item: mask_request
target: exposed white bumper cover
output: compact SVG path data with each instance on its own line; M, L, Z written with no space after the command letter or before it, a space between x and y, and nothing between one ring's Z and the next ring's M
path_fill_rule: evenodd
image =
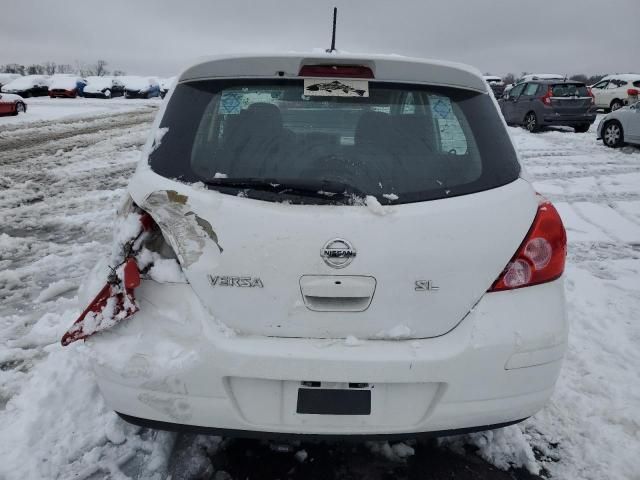
M568 330L562 279L550 283L506 292L487 294L460 324L444 336L420 340L348 342L332 340L237 336L215 322L187 284L161 285L148 280L136 291L141 309L133 318L87 341L97 358L96 369L99 385L108 405L117 412L143 419L185 425L262 432L342 435L402 434L470 428L521 420L539 411L553 391L566 347ZM371 415L313 415L296 413L297 392L301 381L322 382L322 388L346 388L349 383L366 383L371 391Z

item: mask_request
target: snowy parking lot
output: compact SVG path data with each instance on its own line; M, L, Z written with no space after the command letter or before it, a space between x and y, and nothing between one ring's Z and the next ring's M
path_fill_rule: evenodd
M33 99L25 116L0 118L0 479L165 478L168 470L177 478L208 478L215 469L229 472L215 478L261 478L259 469L251 470L242 442L223 442L216 438L189 437L145 430L124 423L103 405L82 344L62 349L59 339L84 306L77 305L76 292L97 256L109 248L113 216L160 102L123 100L63 100ZM535 135L518 128L509 129L536 189L555 203L567 227L569 249L566 282L571 328L568 353L555 393L545 409L524 423L501 430L442 440L440 446L371 443L363 446L335 446L330 454L299 445L279 457L284 478L317 478L308 472L317 454L317 466L353 456L359 462L341 462L339 478L358 478L365 471L368 478L422 478L451 478L429 476L427 456L472 450L497 468L522 467L514 478L532 478L525 472L558 479L640 479L636 456L640 449L640 176L640 149L629 147L611 151L595 138L595 124L588 133L578 134L570 130L551 130ZM264 451L251 451L252 458L259 459L272 470ZM457 478L499 478L495 475ZM375 471L359 465L375 465Z

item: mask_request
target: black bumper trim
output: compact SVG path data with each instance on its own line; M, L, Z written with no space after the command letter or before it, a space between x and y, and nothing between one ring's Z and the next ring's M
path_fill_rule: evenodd
M522 422L528 417L513 421L496 424L465 428L423 432L387 434L302 434L229 429L210 427L196 426L165 422L135 417L116 412L123 420L131 424L147 428L176 432L240 438L266 439L305 440L311 441L324 440L351 440L355 441L376 440L385 440L389 441L402 440L413 438L428 438L457 435L502 428Z

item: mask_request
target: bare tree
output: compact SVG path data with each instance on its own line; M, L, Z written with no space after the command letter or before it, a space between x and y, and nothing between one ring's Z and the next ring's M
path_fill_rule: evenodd
M46 72L43 66L38 64L32 64L27 67L26 71L28 75L42 75Z
M45 62L43 65L44 70L47 75L53 75L55 74L57 70L57 66L55 62Z
M93 68L93 72L95 76L103 76L107 75L108 71L107 72L106 67L108 63L104 60L99 60L94 64Z
M588 83L588 77L584 74L577 74L570 76L570 80L576 81L584 83Z
M69 74L76 73L76 72L73 66L69 64L58 64L57 67L57 72L63 74Z
M515 81L515 75L512 73L508 73L504 78L503 80L505 84L513 84Z
M122 76L126 75L126 72L122 70L114 70L112 74L114 76Z

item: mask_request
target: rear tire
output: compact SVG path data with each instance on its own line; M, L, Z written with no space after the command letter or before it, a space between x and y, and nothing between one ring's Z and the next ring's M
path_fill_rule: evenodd
M26 112L26 108L24 103L20 102L19 101L16 105L16 109L14 115L16 115L16 116L21 113L25 113Z
M607 147L614 148L618 148L624 146L624 133L621 124L615 120L611 120L604 125L602 132L602 136L603 142Z
M538 123L536 114L533 112L529 112L525 117L524 122L524 126L529 132L534 133L539 131L540 127Z
M623 105L622 101L618 99L614 99L611 103L610 105L610 109L611 111L615 111L623 107Z
M576 133L587 133L590 128L590 124L582 124L574 127Z

